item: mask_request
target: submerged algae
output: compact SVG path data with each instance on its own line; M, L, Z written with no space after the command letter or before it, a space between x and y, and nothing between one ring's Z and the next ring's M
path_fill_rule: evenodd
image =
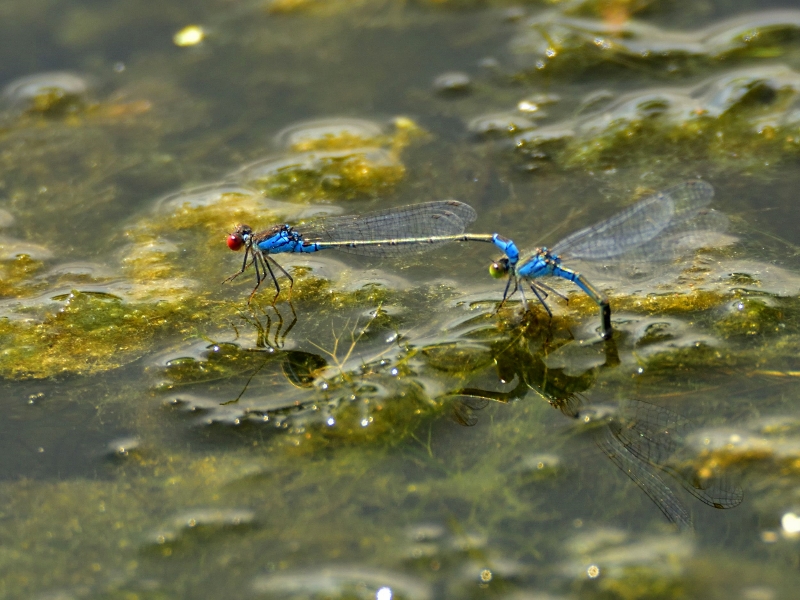
M32 239L72 250L103 246L96 232L109 230L109 222L128 218L137 208L142 196L165 185L172 185L189 174L186 164L179 167L173 160L174 147L170 136L178 132L186 133L204 120L204 107L167 81L139 81L121 85L92 103L72 103L68 111L16 113L10 109L2 113L3 124L0 128L0 188L7 199L5 205L16 217L19 226ZM181 119L173 119L176 112L183 115ZM69 226L80 221L81 227Z
M59 296L52 298L60 308L40 319L0 318L0 341L4 349L0 355L0 376L10 379L45 378L60 375L91 375L113 369L131 362L148 353L156 335L194 329L184 319L190 321L208 313L199 308L166 303L129 303L111 294L76 290L63 297Z
M548 159L565 168L611 168L636 165L642 160L652 161L657 156L667 169L670 164L688 160L712 164L718 169L752 169L796 158L800 137L797 104L800 97L800 74L784 66L767 69L735 71L722 76L717 75L691 88L659 88L636 91L621 97L607 106L576 119L547 125L515 136L516 147L523 156Z
M550 325L538 307L520 327L511 311L501 313L500 325L488 314L494 305L472 310L473 322L442 300L462 294L435 288L403 294L403 303L391 285L352 288L384 274L357 278L339 264L329 269L345 275L328 276L320 263L293 268L301 323L283 341L265 322L261 328L239 317L252 282L226 292L230 301L213 304L214 293L198 293L198 282L210 287L240 265L221 243L233 223L303 218L286 205L269 204L247 190L214 192L208 204L178 198L168 209L136 219L123 236L112 233L104 255L123 278L118 299L93 295L94 285L72 285L76 312L52 321L55 331L77 329L73 341L96 336L135 348L143 340L151 354L166 342L180 346L147 374L164 375L171 396L196 393L191 418L173 418L146 400L148 380L123 388L117 400L142 439L140 447L99 470L114 481L6 483L5 591L11 597L49 593L82 596L227 596L249 584L248 593L281 595L307 575L311 583L330 581L316 572L339 574L325 594L360 594L359 581L396 586L395 596L422 594L431 589L449 597L531 593L538 586L588 597L708 596L733 584L720 582L722 572L742 582L740 570L756 581L768 574L790 585L791 572L780 574L749 556L711 563L692 555L688 541L673 542L633 535L594 555L601 577L588 580L587 564L561 573L562 557L570 562L579 554L562 543L581 527L578 521L598 526L612 519L636 529L643 520L657 528L661 518L647 504L641 520L621 477L605 477L577 436L560 436L559 425L566 420L543 403L524 399L530 386L549 399L629 392L635 365L643 364L642 394L674 393L677 372L663 369L663 383L647 379L648 363L637 363L637 354L676 361L694 370L693 388L765 365L760 361L789 363L796 355L796 310L785 298L738 297L731 285L755 287L753 269L726 287L694 291L684 297L615 288L616 339L621 366L575 351L596 325L596 306L576 295ZM486 404L470 431L438 418L448 409L449 392L495 382L494 392L512 387L515 376L523 380L508 404ZM264 416L253 410L268 394L300 417L274 438L266 427L254 427ZM520 478L513 464L549 453L545 477ZM23 290L43 269L18 257L8 268L19 274L13 289ZM433 521L447 532L410 545L405 526ZM425 189L463 185L463 168L441 183L402 175ZM185 352L186 338L217 339L218 359L205 341L201 352ZM327 401L340 401L333 427L319 420ZM709 338L717 345L690 356L683 344ZM757 85L748 99L755 107L774 96ZM379 306L379 315L359 338L357 325ZM287 198L316 192L305 180ZM735 354L734 368L723 368L718 353ZM326 152L325 142L299 147L303 152ZM363 142L343 136L335 144L363 148ZM133 326L126 328L123 313L138 310ZM730 314L731 302L742 299L746 310ZM44 223L43 239L62 223ZM585 164L608 164L611 152ZM357 400L375 399L365 414ZM238 402L220 408L250 384ZM756 408L765 411L774 397L761 400ZM412 587L398 573L424 583ZM737 414L742 406L727 407L723 414ZM71 349L80 368L80 345ZM298 594L310 596L315 588L301 587ZM126 362L129 348L113 357ZM155 389L159 403L167 388ZM305 345L312 338L324 350ZM255 299L268 302L271 290Z
M741 15L693 32L668 31L645 23L626 19L593 20L566 16L561 10L554 10L532 17L522 25L522 30L509 44L512 55L525 63L524 70L530 74L542 72L573 76L601 66L618 68L622 70L647 69L670 76L694 71L727 61L734 63L750 58L774 58L791 53L800 38L800 11L788 10Z
M361 197L372 197L391 191L405 176L405 168L399 159L400 152L416 138L424 137L424 132L409 118L397 118L394 122L395 133L386 136L378 125L365 121L337 119L299 123L278 134L278 143L285 148L283 153L245 166L230 176L254 187L267 196L296 202L326 199L351 199Z

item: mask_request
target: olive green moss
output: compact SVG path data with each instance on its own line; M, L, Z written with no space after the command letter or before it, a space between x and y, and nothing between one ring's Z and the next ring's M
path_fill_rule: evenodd
M395 119L395 130L392 136L380 136L371 139L345 132L337 135L330 134L319 138L297 142L289 148L289 152L276 158L274 166L267 163L260 168L254 168L251 175L246 169L243 178L266 196L296 202L374 197L391 192L405 177L405 167L399 159L400 152L416 138L424 137L424 132L414 122L407 118Z
M553 295L554 318L533 301L527 315L512 301L495 313L503 282L477 287L491 258L465 275L457 251L379 265L389 280L403 274L404 284L364 281L359 266L293 266L295 257L285 259L294 280L290 309L286 281L273 309L274 287L268 280L247 304L254 282L252 268L225 285L219 283L242 266L223 243L238 222L258 228L307 217L300 211L324 202L350 212L452 196L475 204L487 229L503 223L533 238L585 209L586 189L620 192L619 203L654 191L664 180L723 174L715 186L731 182L748 186L792 174L799 125L795 121L799 77L787 68L747 70L768 58L790 55L797 42L790 23L763 30L760 39L745 47L730 27L727 51L695 55L634 56L613 38L610 49L589 40L616 18L676 13L667 2L265 1L236 10L148 1L134 10L114 1L105 7L66 6L66 18L57 26L46 19L54 3L37 1L0 7L0 32L13 23L36 29L41 44L57 39L70 56L85 57L124 31L161 31L130 58L125 71L95 88L84 103L45 92L32 108L0 124L0 204L17 219L1 233L47 249L50 258L20 254L0 261L0 382L4 385L7 434L20 433L10 459L62 452L66 470L74 460L91 467L87 476L52 469L43 477L19 468L0 483L0 597L178 598L269 597L256 582L282 574L301 585L329 566L400 574L453 598L509 597L518 593L576 595L582 598L722 598L775 581L776 596L797 589L795 543L789 539L742 552L738 512L719 517L733 523L725 549L703 539L670 542L678 536L644 495L602 454L593 440L607 422L588 411L618 400L639 398L680 413L701 414L697 424L740 428L763 414L785 417L795 403L800 309L793 291L778 293L758 272L737 271L712 286L699 270L651 289L608 286L616 332L606 344L592 338L600 323L597 305L570 287L568 304ZM425 80L387 104L382 84L394 76L349 40L367 33L396 42L409 32L451 51L435 59L454 68L474 64L471 52L503 56L509 35L531 26L519 12L480 11L521 4L535 14L544 6L558 12L536 30L551 39L562 39L545 68L494 76L471 70L475 85L464 98L438 97ZM767 447L685 449L685 466L702 476L745 470L748 521L778 532L800 472L791 426L752 432L769 438ZM250 179L243 168L274 152L274 134L297 119L356 114L402 105L414 118L388 118L382 134L330 135L279 150L284 168ZM564 94L551 119L512 134L524 171L502 143L479 142L467 135L469 119L545 92ZM626 74L638 91L567 118L582 99L558 88L558 80L607 71ZM781 260L791 275L791 252L748 239L749 212L735 221L752 253L734 247L709 256ZM172 191L230 178L257 191L222 189L201 201L157 200ZM196 21L208 28L208 38L196 48L169 48L169 33ZM300 589L296 597L374 598L375 591L348 579L337 591ZM68 443L86 427L102 441L73 456ZM614 528L605 552L601 546L586 552L575 550L599 530ZM58 428L38 452L38 419L53 416ZM102 51L80 62L84 69L111 73ZM718 197L722 211L738 209L735 185ZM72 407L97 407L91 423L75 423ZM698 523L714 510L686 497ZM222 115L215 103L237 98L236 116ZM363 54L360 74L336 69ZM588 17L594 29L576 34L574 19ZM427 262L431 285L413 280ZM71 262L92 262L89 269L57 269ZM596 561L601 573L589 580L586 567ZM644 550L663 545L668 549L651 559ZM440 25L462 19L442 35ZM634 26L631 40L647 42ZM117 430L135 439L114 441ZM691 85L680 74L698 74Z
M666 91L658 88L634 92L599 110L577 118L519 134L515 139L518 153L538 159L548 159L565 168L608 169L638 165L657 157L667 169L677 160L707 163L718 171L753 169L796 159L800 129L793 107L800 91L800 74L784 68L736 71L721 77L716 76L691 89Z
M573 77L590 71L605 72L636 70L673 77L679 74L695 74L709 67L734 66L748 59L773 59L790 55L800 39L800 23L796 14L790 11L767 13L756 20L748 16L720 21L702 30L674 32L630 17L632 13L624 6L611 6L602 19L578 18L562 10L541 12L521 22L518 35L512 40L511 50L527 67L521 73L538 79L545 75Z

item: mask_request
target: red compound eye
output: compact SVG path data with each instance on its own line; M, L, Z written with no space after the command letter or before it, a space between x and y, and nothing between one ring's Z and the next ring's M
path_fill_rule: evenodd
M236 251L240 250L243 245L244 245L244 241L241 235L237 234L232 234L228 236L226 241L228 246L231 250Z

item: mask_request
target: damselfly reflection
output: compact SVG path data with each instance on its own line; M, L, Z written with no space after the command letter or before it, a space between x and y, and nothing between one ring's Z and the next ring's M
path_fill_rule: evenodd
M597 447L645 493L669 521L684 529L692 529L692 515L661 474L666 473L676 480L691 494L706 505L719 509L732 509L742 503L743 491L728 474L716 474L697 467L696 460L687 447L685 440L690 424L688 420L667 409L637 400L626 400L617 407L587 404L580 393L544 394L543 388L535 389L555 408L589 426ZM478 420L476 412L485 409L490 402L508 403L525 397L531 388L521 373L516 386L508 392L489 391L476 388L464 388L453 394L453 411L455 420L464 426L474 426Z
M286 362L292 362L292 357L298 353L294 352L279 353L284 348L286 338L296 324L298 320L295 310L289 302L293 319L286 325L282 314L275 306L271 307L276 315L274 335L270 341L270 335L273 325L273 319L268 311L263 311L263 321L254 314L239 313L242 320L254 328L256 335L255 348L251 351L264 353L264 359L261 363L249 376L243 388L235 398L221 403L222 406L238 402L247 391L252 381L267 364L274 361L276 354L284 354L283 369L285 374L293 373L295 369L290 365L287 370Z
M448 395L452 398L453 417L460 425L473 426L479 419L475 413L485 409L489 402L509 403L523 398L532 390L568 417L577 417L582 404L581 395L592 386L599 372L605 369L617 367L620 363L619 353L615 342L612 338L590 346L577 345L592 354L592 368L588 368L578 375L571 375L564 369L548 367L547 355L567 346L561 340L554 343L548 339L531 341L522 335L511 341L504 339L493 345L492 359L496 369L496 379L508 386L515 386L506 391L472 387L464 387Z
M254 313L247 313L240 311L239 315L242 320L254 329L256 333L256 348L276 350L283 348L288 335L297 323L298 318L293 306L290 301L289 305L292 316L291 320L287 325L281 311L275 306L271 307L275 315L274 324L269 310L262 311L263 321L259 316ZM271 340L269 335L272 331L273 323L275 327L275 329ZM238 336L238 329L236 329Z

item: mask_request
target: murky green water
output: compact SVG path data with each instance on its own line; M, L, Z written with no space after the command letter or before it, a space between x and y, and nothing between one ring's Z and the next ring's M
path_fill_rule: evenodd
M5 598L510 598L735 598L761 600L796 597L800 561L800 258L796 193L800 180L800 13L791 0L608 0L507 2L500 0L245 0L168 1L8 0L0 5L0 367L3 415L0 431L0 594ZM695 177L714 184L714 208L730 217L730 231L687 259L637 275L576 263L612 300L615 335L609 342L598 341L598 309L568 283L552 283L570 302L551 294L552 322L537 304L523 317L517 299L495 312L504 285L487 275L496 253L488 244L467 244L386 262L331 252L277 257L295 280L291 305L266 282L248 308L253 272L220 286L242 263L223 243L235 224L267 225L446 198L469 202L480 214L470 232L501 232L526 247L549 244L658 190Z

